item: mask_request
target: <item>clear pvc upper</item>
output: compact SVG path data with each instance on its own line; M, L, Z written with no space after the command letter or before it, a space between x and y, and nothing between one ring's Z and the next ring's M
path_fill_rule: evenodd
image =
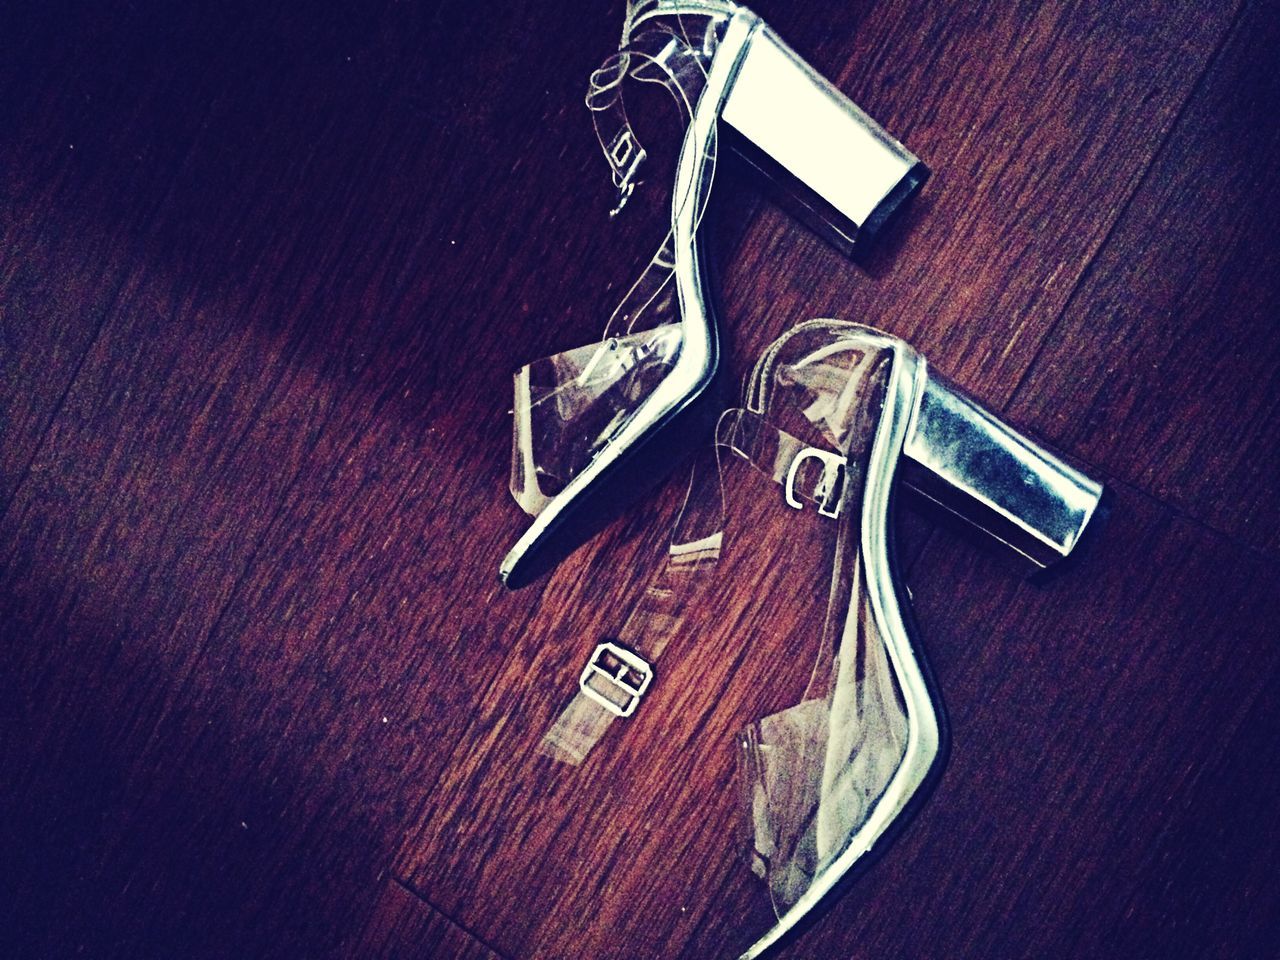
M671 197L669 227L650 260L610 316L598 341L529 363L515 374L514 418L511 492L523 509L534 516L598 455L629 421L677 363L684 342L673 276L676 259L671 226L690 203L695 207L694 223L700 223L714 175L716 139L695 148L681 138L684 131L668 130L659 134L685 151L696 149L702 175L686 178L683 192ZM691 12L665 12L669 4L643 2L630 4L620 48L592 74L586 101L617 193L611 216L622 214L639 184L649 155L631 123L626 106L628 93L641 83L661 85L672 95L686 126L698 103L724 20L722 4L687 5Z
M626 636L641 636L651 656L672 642L696 649L706 609L740 593L735 583L768 590L768 614L749 621L759 634L743 633L743 685L755 691L755 718L738 732L731 747L736 751L742 849L747 867L763 881L759 890L769 909L741 923L742 942L724 945L724 956L738 955L815 888L825 890L874 812L905 762L910 725L901 682L871 600L862 536L865 483L894 358L883 337L858 335L863 328L833 321L813 321L792 330L767 351L750 379L744 407L727 410L718 422L712 451L698 459L665 562L642 601L622 630ZM614 390L627 376L580 374L587 362L606 363L617 353L570 352L583 383ZM605 728L593 728L586 742L575 743L573 764L580 763ZM751 652L757 646L786 656L782 663L754 663ZM618 352L628 356L644 342L663 348L661 331ZM810 449L844 461L833 474ZM788 492L802 509L787 504Z
M769 623L787 625L789 650L811 672L801 692L775 699L770 708L740 732L737 745L745 856L751 869L764 881L773 914L779 918L811 889L849 848L903 763L908 739L908 717L898 677L870 601L860 534L864 480L883 406L892 357L880 342L849 337L849 325L814 322L795 330L764 356L752 379L746 407L724 413L716 436L717 468L696 476L675 536L676 544L705 541L720 531L717 577L758 579L762 563L773 570L792 609ZM837 518L819 512L821 463L807 459L793 472L792 493L804 506L798 511L786 503L784 494L797 452L809 447L846 457ZM765 930L745 930L752 942Z

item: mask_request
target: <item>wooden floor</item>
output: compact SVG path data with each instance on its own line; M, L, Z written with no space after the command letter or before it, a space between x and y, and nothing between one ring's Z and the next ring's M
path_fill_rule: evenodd
M740 905L756 882L734 854L731 735L753 703L701 683L746 641L782 650L771 620L785 596L743 576L733 596L758 599L735 637L711 627L674 652L644 710L576 775L546 770L532 751L593 645L621 623L668 531L679 482L637 506L545 581L515 594L497 586L497 562L526 522L506 492L511 372L528 360L589 341L651 250L641 227L609 223L610 190L582 101L587 74L616 44L622 5L369 1L63 2L0 5L0 956L10 958L711 957L741 929ZM788 958L1269 958L1280 950L1280 481L1280 71L1280 12L1274 2L760 3L758 9L791 44L928 162L935 175L888 243L856 267L783 214L750 173L725 165L713 243L736 371L781 330L813 315L865 320L907 339L994 409L1091 466L1114 490L1110 524L1084 563L1042 586L925 517L903 517L917 617L952 725L952 758L936 793L890 852L785 953Z

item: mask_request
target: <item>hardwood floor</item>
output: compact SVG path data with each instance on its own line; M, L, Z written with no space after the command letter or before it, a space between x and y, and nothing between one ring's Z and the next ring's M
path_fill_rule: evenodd
M196 4L60 2L0 7L0 887L0 957L713 957L734 938L757 883L737 856L731 733L808 668L783 627L800 592L765 568L707 601L697 638L663 658L663 685L577 776L549 768L532 751L591 649L637 600L684 491L673 480L531 588L505 593L495 570L525 520L507 493L511 373L526 361L591 340L652 248L660 188L610 223L610 186L582 101L587 75L616 45L623 5L463 4L452 0ZM1044 584L918 514L900 518L916 615L952 724L952 756L936 792L895 845L781 957L1272 957L1280 940L1280 769L1271 759L1280 722L1280 443L1280 306L1278 5L1172 2L782 4L755 6L792 45L930 164L934 177L886 242L856 267L783 213L750 170L722 165L712 244L736 372L792 323L820 315L862 320L906 338L985 403L1089 465L1114 491L1110 523L1081 564Z

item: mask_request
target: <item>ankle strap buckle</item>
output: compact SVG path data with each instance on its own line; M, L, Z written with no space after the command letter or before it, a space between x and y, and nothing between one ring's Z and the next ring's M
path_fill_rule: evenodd
M579 679L579 687L586 696L614 715L620 717L628 717L633 713L653 678L652 666L637 654L607 640L596 647Z
M636 178L641 165L647 157L647 152L639 145L629 125L618 131L606 149L606 154L612 171L614 184L618 191L618 195L615 207L610 212L611 217L616 216L627 203L638 182Z
M788 505L796 509L803 509L803 504L796 494L796 484L800 466L807 460L816 458L822 465L822 473L816 485L812 487L811 499L817 503L819 514L831 518L839 517L841 496L843 491L843 475L847 462L844 456L814 447L806 447L795 455L790 464L785 483L785 498Z

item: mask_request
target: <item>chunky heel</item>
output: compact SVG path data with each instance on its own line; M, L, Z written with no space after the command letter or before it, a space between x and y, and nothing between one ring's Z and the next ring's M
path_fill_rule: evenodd
M777 920L738 955L751 960L769 953L825 902L841 882L869 862L925 798L948 752L945 713L914 630L910 594L894 562L893 490L900 482L914 487L1044 567L1070 556L1098 515L1102 486L1005 424L933 372L925 359L902 340L864 326L835 320L815 320L795 327L766 350L749 381L744 407L725 415L732 429L720 433L721 448L753 465L757 494L800 513L797 542L807 543L813 523L830 527L822 556L834 558L819 661L803 702L755 721L741 738L743 783L753 868L767 883ZM735 548L727 530L720 543L727 554ZM728 486L723 472L712 499ZM783 489L767 492L769 480Z
M930 373L920 392L903 450L903 479L911 488L1044 568L1068 558L1098 510L1103 491L1102 486L1002 422L953 385Z
M753 33L724 106L722 118L740 136L739 151L792 195L812 229L849 254L856 244L871 239L905 200L915 193L928 176L928 168L877 123L796 54L767 25L761 24Z

